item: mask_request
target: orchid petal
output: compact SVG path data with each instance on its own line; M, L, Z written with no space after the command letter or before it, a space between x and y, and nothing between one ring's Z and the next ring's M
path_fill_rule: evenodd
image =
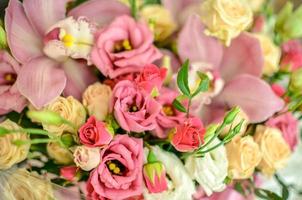
M64 62L62 66L65 72L67 78L67 82L66 87L64 91L64 95L66 96L70 96L70 95L78 99L81 99L82 95L82 94L87 87L91 84L97 81L97 80L93 73L92 72L91 68L84 63L82 62L78 62L74 60L70 59L69 59L65 62Z
M101 26L106 24L108 23L116 17L122 15L130 15L130 8L125 5L115 0L92 0L86 2L71 10L68 15L69 16L79 17L84 16L97 23Z
M23 4L24 5L24 9L27 16L32 25L38 33L42 36L47 32L49 28L57 22L65 18L66 8L66 3L70 0L61 0L57 1L51 0L25 0Z
M191 15L188 19L185 25L180 33L178 40L178 47L179 55L182 61L189 59L191 63L196 62L200 62L208 64L215 68L219 66L223 55L223 46L215 39L204 34L204 27L200 20L198 15Z
M251 123L255 123L264 121L283 108L284 104L283 100L277 96L275 94L269 85L264 81L252 75L244 74L237 77L228 83L225 87L219 98L221 100L229 106L231 107L238 106L246 113L249 118Z
M22 95L23 95L38 109L45 105L49 103L61 94L66 84L66 78L63 70L57 68L58 64L55 62L45 57L39 57L28 62L22 67L18 75L17 81L16 83L19 90Z
M24 63L28 61L33 58L43 55L42 48L42 40L39 36L33 29L25 14L22 4L17 0L11 0L6 10L5 17L5 26L7 33L9 46L13 55L19 62Z
M233 40L230 47L226 48L224 54L221 65L221 74L224 80L226 81L230 80L237 75L242 74L248 74L260 77L262 73L262 69L264 64L264 60L259 40L248 33L242 33L240 36Z

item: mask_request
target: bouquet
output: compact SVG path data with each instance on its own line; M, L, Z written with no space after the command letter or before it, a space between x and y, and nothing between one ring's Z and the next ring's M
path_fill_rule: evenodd
M285 167L299 140L298 124L302 117L302 46L300 40L302 36L302 8L289 2L282 6L273 1L254 0L39 0L9 0L0 29L0 141L0 200L84 199L93 200L159 200L221 200L261 199L284 200L298 190L276 173ZM261 188L263 177L276 179L282 187L282 191L271 191Z

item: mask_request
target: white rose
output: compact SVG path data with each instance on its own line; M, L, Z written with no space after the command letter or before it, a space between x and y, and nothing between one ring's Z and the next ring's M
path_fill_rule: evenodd
M168 190L161 193L149 193L146 187L143 194L145 200L157 200L161 199L166 200L187 200L192 199L192 196L195 192L195 187L194 183L190 177L183 164L179 158L172 153L163 150L157 146L153 146L152 149L157 159L164 164L167 173L172 180L168 183ZM148 152L145 148L145 157L147 157Z
M100 162L100 149L98 148L92 148L84 146L77 146L74 152L74 161L77 166L86 171L89 171L97 167Z
M83 105L87 108L89 116L95 116L96 118L97 119L101 121L105 120L106 117L109 112L109 105L111 97L112 92L110 87L104 84L98 82L91 85L87 88L83 94Z
M228 162L225 148L223 145L208 153L206 153L204 157L199 157L191 156L185 161L185 166L191 177L191 178L196 180L204 190L209 197L213 192L220 192L224 190L226 186L225 187L224 181L227 176L228 172ZM219 143L219 139L215 139L206 149L211 147Z

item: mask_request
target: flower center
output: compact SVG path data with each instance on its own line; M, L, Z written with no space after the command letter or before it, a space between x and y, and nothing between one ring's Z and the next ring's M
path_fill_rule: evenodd
M173 107L170 105L164 105L162 109L165 114L165 115L170 116L174 116L175 114Z
M127 39L116 43L114 46L114 53L119 53L119 52L132 50L132 47L130 41Z
M111 160L107 162L106 163L106 164L110 172L116 175L123 175L125 173L126 169L125 167L120 161L116 160Z
M17 74L13 73L5 73L3 77L4 79L5 84L8 85L13 85L15 82L17 78Z
M129 111L132 112L137 112L138 111L138 107L135 105L131 105Z

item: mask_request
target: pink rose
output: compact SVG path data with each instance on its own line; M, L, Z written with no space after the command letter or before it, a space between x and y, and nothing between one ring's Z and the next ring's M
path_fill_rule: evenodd
M148 130L152 130L156 127L155 119L160 111L161 107L159 103L149 96L145 96L143 92L138 88L136 84L130 81L125 80L118 83L115 87L113 91L112 100L112 104L111 108L113 109L115 117L121 127L126 131L141 132Z
M160 92L160 94L156 99L162 106L162 108L159 114L157 115L156 120L156 127L152 132L154 135L160 138L166 138L167 136L167 130L177 126L177 125L182 123L185 119L185 113L180 112L174 108L172 104L174 99L179 95L178 92L175 91L168 88L162 88Z
M161 57L161 53L153 44L153 35L146 24L142 22L137 22L132 18L128 16L122 16L116 18L110 25L103 28L98 31L95 36L96 40L95 45L91 53L91 57L92 61L105 76L109 76L110 78L114 78L123 74L139 71L145 65L153 62Z
M280 129L285 140L289 145L291 148L292 151L297 144L298 140L298 132L299 134L298 125L298 120L289 112L286 113L273 118L270 118L266 123L266 125L272 127Z
M27 103L26 99L21 95L17 88L16 83L15 83L18 76L18 73L21 68L17 61L12 58L6 51L1 51L0 49L0 115L2 115L12 111L20 112L23 110Z
M135 81L137 82L139 87L146 91L146 92L150 94L154 88L157 88L158 92L160 90L166 75L167 69L163 68L160 68L155 65L151 64L147 64L143 69L143 70L138 76Z
M95 117L93 116L91 116L87 121L79 130L79 138L81 143L87 146L92 147L102 147L105 145L109 144L112 139L113 136L112 135L108 130L105 123L100 121L97 121Z
M281 67L290 70L295 70L301 67L302 67L302 48L301 43L297 40L291 40L282 45L282 52Z
M175 134L174 134L171 142L172 144L176 149L177 150L181 152L189 152L198 149L200 145L204 142L205 129L200 119L195 117L194 118L190 118L186 120L183 124L179 125L175 128Z
M142 185L143 179L142 175L143 159L143 143L142 139L132 138L127 135L117 135L108 147L104 148L101 153L101 163L95 170L90 173L90 177L87 183L88 198L95 200L103 199L107 198L109 199L120 200L139 195L142 193Z
M76 166L66 166L61 168L60 169L60 173L61 177L62 177L67 180L71 182L74 181L75 181L76 177L76 176L78 169Z

